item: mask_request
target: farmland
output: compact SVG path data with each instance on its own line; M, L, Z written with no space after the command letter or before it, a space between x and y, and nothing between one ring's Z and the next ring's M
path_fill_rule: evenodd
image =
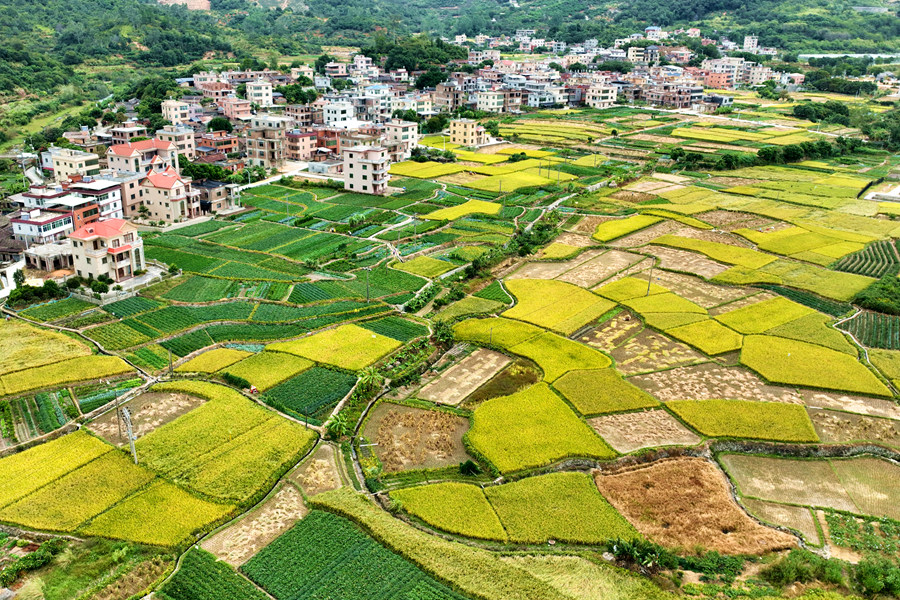
M828 139L789 116L796 103L779 105L740 90L733 110L773 123L618 106L605 110L540 110L499 117L500 144L465 150L438 133L420 142L451 154L428 162L396 162L387 196L348 193L293 177L241 190L245 209L185 227L142 229L147 259L173 269L134 295L100 305L72 298L15 307L0 328L0 523L99 543L153 546L174 567L130 591L167 600L345 598L472 598L480 600L713 597L779 597L766 576L802 538L832 557L857 561L877 545L894 543L900 412L900 317L857 307L859 294L900 266L896 210L865 195L890 189L900 160L872 144L854 152L835 140L857 140L854 128L825 123ZM22 575L24 598L38 583L49 600L113 596L57 593L51 576L68 564L67 552L44 572ZM807 142L835 147L832 155L766 165L765 153ZM835 597L856 589L855 570L847 562L843 585L806 581L789 593ZM138 461L133 462L115 401L130 412ZM658 552L663 565L644 566L627 552ZM0 567L15 548L0 532ZM125 578L125 566L111 568L109 577Z

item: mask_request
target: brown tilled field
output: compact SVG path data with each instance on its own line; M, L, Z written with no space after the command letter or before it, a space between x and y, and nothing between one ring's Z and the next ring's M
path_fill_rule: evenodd
M812 408L823 408L900 420L900 405L890 400L848 395L837 392L826 392L804 389L801 392L805 404Z
M605 352L609 352L626 341L630 337L638 333L643 327L642 322L628 311L623 311L579 337L581 342L599 349Z
M331 444L321 443L310 457L295 471L290 475L290 479L297 483L308 497L341 487L342 483L339 469L337 463L339 459L337 450Z
M900 421L834 411L809 408L808 411L816 431L822 442L831 443L869 442L900 449Z
M724 474L712 463L704 459L688 457L664 460L628 471L610 475L597 474L595 480L600 491L642 534L666 547L692 549L698 546L728 554L758 554L797 546L797 540L794 536L762 525L751 518L739 507L732 497Z
M644 329L634 337L610 352L616 361L616 368L624 375L664 370L683 365L694 364L707 361L706 357L688 346L648 329Z
M590 419L587 421L595 431L619 453L628 453L643 448L679 445L693 445L700 442L701 438L689 430L664 410L650 410L638 412L607 415Z
M426 385L417 393L418 397L434 402L456 406L460 404L467 396L493 377L510 363L512 359L500 353L488 349L480 348L448 369L438 377Z
M653 395L662 401L694 399L728 399L802 403L802 398L794 389L765 384L759 377L744 367L727 367L711 363L702 364L630 377L628 381Z
M139 438L199 406L205 401L183 393L167 392L148 392L140 395L124 404L130 411L135 435ZM89 424L87 428L111 443L121 445L126 443L124 424L122 428L122 438L119 437L119 428L117 416L115 411L110 411Z
M286 484L263 504L236 523L222 530L203 542L202 547L233 566L240 566L279 535L291 527L308 512L300 492L292 485Z
M653 275L654 282L687 299L705 308L709 308L728 302L733 302L754 293L752 289L730 286L724 286L708 283L696 277L674 272L659 270L654 270ZM646 272L635 276L646 280L650 275Z
M648 245L641 250L658 258L660 268L694 274L705 279L710 279L723 272L730 267L709 259L697 253L660 246Z
M610 242L609 245L620 248L635 248L648 243L663 235L674 233L683 227L683 225L673 221L666 220L626 236L617 239Z
M583 263L560 275L556 279L586 288L590 288L613 275L643 260L643 256L616 250L611 250L587 262Z
M767 523L792 529L801 533L807 542L816 545L820 544L819 532L815 524L814 516L809 508L772 503L753 499L744 499L742 502L750 514Z
M461 439L470 426L467 419L446 412L416 408L383 402L374 409L369 417L363 434L376 445L371 448L383 465L385 472L394 472L407 469L436 468L460 463L469 459Z
M750 213L745 213L720 210L714 210L697 215L697 217L715 227L727 231L731 231L742 228L757 228L775 225L778 221ZM722 183L730 186L747 185L751 185L755 180L744 180L737 178L712 178L708 181L712 183ZM720 180L734 180L738 182L732 183L726 181L717 181ZM742 181L750 183L739 183Z

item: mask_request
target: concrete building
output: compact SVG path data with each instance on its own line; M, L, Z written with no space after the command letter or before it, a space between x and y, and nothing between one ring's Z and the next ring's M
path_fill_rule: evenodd
M252 118L249 136L246 141L246 145L248 164L252 166L261 166L267 169L280 169L284 166L286 133L291 122L290 118L277 116L259 115Z
M255 104L261 107L269 107L273 106L273 84L269 81L261 79L246 84L246 99Z
M138 234L137 227L122 219L111 219L87 225L76 230L69 236L72 241L72 252L75 271L78 276L95 279L104 274L117 282L132 278L135 272L145 269L143 242Z
M119 125L108 130L112 137L112 144L122 144L130 142L133 139L139 137L145 137L149 134L144 126L140 125L133 121L127 121Z
M12 225L14 238L32 244L41 244L61 239L74 230L72 213L64 209L34 209L24 211L9 220Z
M196 142L198 150L201 148L208 148L213 152L227 154L240 151L240 137L226 131L212 131L200 135Z
M743 50L746 52L755 53L759 46L758 42L758 38L759 37L755 36L748 35L744 37L743 44Z
M109 168L120 171L145 174L155 169L164 169L172 166L176 171L180 170L178 156L178 149L174 143L157 139L150 139L136 142L115 145L111 146L107 154Z
M168 142L174 144L179 155L194 161L196 154L195 134L193 129L189 127L170 125L166 125L161 129L156 131L156 138L164 142Z
M249 121L252 117L252 103L248 100L241 99L234 96L228 96L219 100L217 103L218 108L227 119L234 121Z
M450 135L452 143L468 147L475 147L483 145L487 142L487 135L484 128L479 125L477 121L470 119L458 119L450 122Z
M610 108L615 103L617 96L617 88L610 85L599 84L590 86L587 90L585 97L585 104L591 108L600 109Z
M387 191L387 183L390 178L388 171L390 165L387 149L381 146L371 146L361 145L343 151L344 158L343 165L345 190L360 193L384 195Z
M76 150L51 146L47 152L49 156L54 178L58 182L66 181L72 175L91 176L99 174L100 168L98 154Z
M505 105L505 96L503 91L492 91L482 91L476 93L476 110L481 111L495 113L503 113Z
M356 123L356 114L352 103L348 101L334 101L326 104L323 109L324 125L331 127L341 127L350 126Z
M403 156L401 160L405 160L410 157L412 150L418 147L418 124L414 122L392 119L384 124L384 134L388 145L398 146L399 154Z
M199 193L191 188L190 181L181 178L175 170L170 167L161 171L152 171L141 181L142 201L149 211L149 218L155 221L176 222L195 217L200 215Z
M161 102L161 110L163 118L169 121L176 126L185 124L191 119L191 106L186 102L179 100L169 99Z
M236 184L228 184L218 181L205 180L200 182L192 182L191 187L199 193L200 210L203 214L212 213L219 213L230 210L236 206L238 194Z
M92 201L97 206L99 219L123 218L124 210L122 198L122 187L119 181L102 178L92 178L88 177L77 181L72 181L68 187L70 194ZM75 224L76 228L80 226L76 220Z
M300 161L308 161L312 159L315 153L317 136L315 132L304 132L295 129L287 132L285 136L285 157L287 160Z

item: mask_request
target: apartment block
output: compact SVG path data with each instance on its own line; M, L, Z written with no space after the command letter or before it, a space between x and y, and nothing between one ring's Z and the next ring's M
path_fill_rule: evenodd
M192 160L196 157L196 151L195 134L193 129L189 127L170 125L166 125L161 129L156 131L156 138L164 142L168 142L175 145L178 154Z
M134 277L134 272L145 269L143 244L136 227L124 219L109 219L86 225L71 233L73 262L78 276L96 279L103 274L118 282Z
M99 156L95 153L51 146L48 152L52 167L54 177L57 182L68 180L72 175L91 176L96 175L100 172Z
M618 91L616 87L608 85L592 85L587 90L585 97L585 104L591 108L600 109L604 109L613 106L617 98Z
M381 146L368 146L364 145L345 150L343 166L344 176L344 190L362 193L384 195L387 191L387 183L390 178L388 171L390 164L387 149Z
M452 143L468 147L475 147L483 145L487 142L487 135L484 128L477 121L470 119L458 119L450 122L450 135Z
M246 99L255 104L261 107L269 107L273 106L273 84L269 81L261 79L246 84Z

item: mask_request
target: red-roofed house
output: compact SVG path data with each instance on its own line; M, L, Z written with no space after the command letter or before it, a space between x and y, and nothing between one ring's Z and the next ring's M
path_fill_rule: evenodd
M136 226L123 219L108 219L85 225L68 235L72 242L73 263L78 276L97 279L100 275L107 275L117 282L133 277L134 272L145 268L143 243L138 234Z
M156 221L176 222L201 215L199 192L192 190L189 179L183 179L173 168L169 167L161 171L152 171L141 181L142 201L149 211L149 219Z
M112 145L107 152L106 156L108 161L109 168L119 171L145 174L152 170L163 170L169 167L180 170L178 159L178 149L175 143L156 139L149 139L136 142Z

